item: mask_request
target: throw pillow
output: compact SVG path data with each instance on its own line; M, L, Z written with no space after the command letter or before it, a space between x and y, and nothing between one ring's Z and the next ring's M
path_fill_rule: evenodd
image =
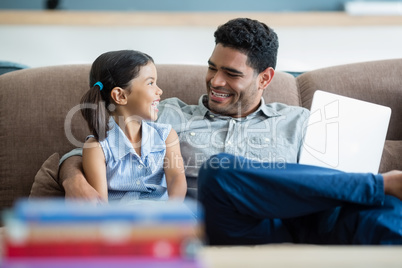
M29 198L48 197L64 197L65 193L63 188L59 185L57 181L59 169L59 162L60 158L58 153L54 153L45 161L37 173L34 179Z

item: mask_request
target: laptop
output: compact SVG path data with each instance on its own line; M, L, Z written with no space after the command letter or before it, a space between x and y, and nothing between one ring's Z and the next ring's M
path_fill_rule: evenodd
M368 172L377 174L379 169L382 154L392 110L388 107L355 99L319 90L314 93L310 116L304 136L304 142L300 154L299 163L303 164L319 166L335 169L348 172Z

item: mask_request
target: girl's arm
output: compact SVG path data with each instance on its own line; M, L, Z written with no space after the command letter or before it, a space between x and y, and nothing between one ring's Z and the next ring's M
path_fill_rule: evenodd
M82 161L83 169L86 178L88 182L99 194L101 198L101 201L106 202L108 201L108 194L106 174L106 167L104 154L99 142L93 138L89 138L85 143L83 149Z
M187 190L187 184L185 175L184 170L184 166L182 157L180 149L180 145L178 136L175 130L173 128L166 139L166 155L164 161L164 169L167 183L167 187L169 199L181 200L180 201L184 200Z

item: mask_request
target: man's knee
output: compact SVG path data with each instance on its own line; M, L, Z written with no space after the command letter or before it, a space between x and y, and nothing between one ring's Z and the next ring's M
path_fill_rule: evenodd
M211 184L215 184L218 182L227 178L230 173L233 172L235 164L235 156L224 153L211 156L201 167L199 171L198 182L198 187L199 191L206 187L211 187Z

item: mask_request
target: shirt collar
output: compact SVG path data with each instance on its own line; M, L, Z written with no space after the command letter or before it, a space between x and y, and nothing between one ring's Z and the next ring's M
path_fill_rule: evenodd
M253 113L246 117L246 118L252 116L260 115L261 113L268 117L274 117L282 115L277 111L271 108L267 105L266 106L265 101L261 96L261 102L259 108ZM194 115L200 116L204 116L204 117L210 114L214 114L216 116L220 116L217 114L215 114L208 109L205 105L207 101L207 95L205 94L199 98L197 109L194 113Z
M258 113L260 111L265 115L268 117L273 117L280 116L281 114L281 113L272 108L268 105L265 104L265 101L263 97L261 99L261 103L259 108L257 109L256 113Z
M209 110L205 105L204 102L208 101L207 100L207 95L205 94L199 98L197 109L194 111L193 115L197 116L201 116L205 117L210 111Z
M110 129L108 135L109 145L115 160L120 160L128 154L136 154L133 146L123 131L111 116L109 122ZM156 129L152 127L144 121L142 121L142 128L141 151L141 158L146 157L149 153L163 150L165 147L165 142L161 138Z

